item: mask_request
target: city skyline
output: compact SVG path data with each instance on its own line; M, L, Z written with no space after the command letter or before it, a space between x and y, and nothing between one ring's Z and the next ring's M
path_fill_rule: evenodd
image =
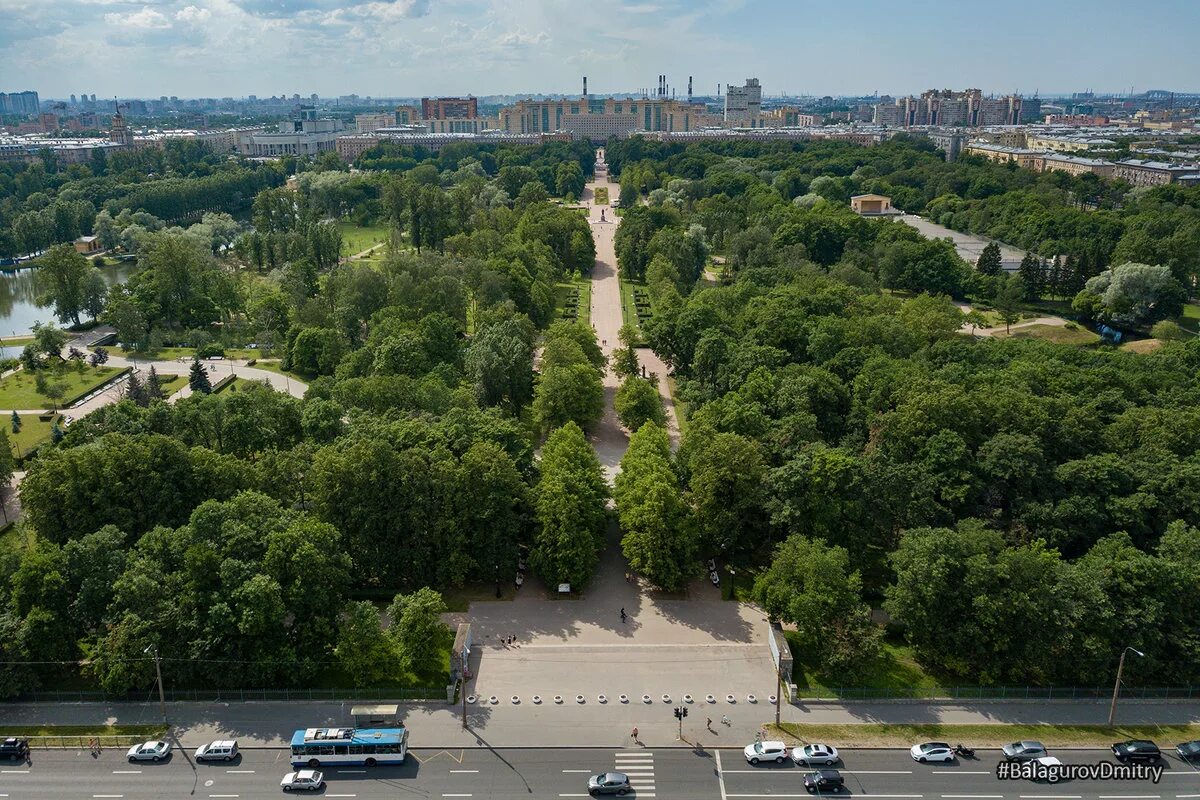
M1113 1L1045 5L1019 0L1002 10L1012 26L984 25L978 9L936 0L916 9L878 2L843 7L776 0L651 0L623 3L581 16L576 2L539 0L517 4L490 0L169 0L151 3L118 0L66 0L51 5L23 0L0 0L11 23L2 34L7 91L30 87L49 99L87 92L110 97L292 95L416 96L438 94L578 94L585 74L595 95L654 89L655 76L665 73L678 97L685 94L689 74L699 96L754 75L762 81L764 96L905 94L939 86L976 86L988 93L1059 94L1090 89L1101 94L1151 90L1195 91L1198 87L1177 84L1178 76L1200 74L1200 56L1187 44L1187 32L1200 24L1199 7L1163 1L1142 3L1134 10ZM1090 19L1087 39L1069 34Z

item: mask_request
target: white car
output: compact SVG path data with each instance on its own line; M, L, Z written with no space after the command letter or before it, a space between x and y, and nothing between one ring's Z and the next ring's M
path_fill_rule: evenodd
M195 752L196 761L231 761L238 756L238 743L233 740L219 740L200 746Z
M932 762L953 762L956 757L952 746L946 743L938 742L928 742L915 745L909 750L913 759L921 763Z
M1063 764L1057 757L1047 755L1033 759L1032 762L1049 770L1055 769ZM1048 776L1046 780L1051 783L1057 783L1060 779L1056 773L1052 777ZM1035 773L1032 779L1036 781L1039 779Z
M839 754L836 748L825 744L813 743L793 748L791 756L794 763L808 766L819 765L832 766L840 759Z
M171 751L170 743L163 741L148 741L132 747L127 751L127 757L130 762L139 761L150 761L157 762L168 757Z
M745 747L744 754L747 761L751 764L757 765L761 761L774 761L781 764L788 755L787 745L780 741L761 741Z
M300 770L285 775L280 784L283 791L303 790L314 791L320 790L324 786L323 773L315 770Z

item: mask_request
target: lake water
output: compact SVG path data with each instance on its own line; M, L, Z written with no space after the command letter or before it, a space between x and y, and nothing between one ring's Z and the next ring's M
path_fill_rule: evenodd
M36 268L0 273L0 336L17 336L28 334L35 322L60 324L53 312L53 306L39 307L36 303L35 276ZM136 262L119 262L99 268L108 285L124 282L134 270ZM17 356L22 348L0 348L0 357L7 358Z

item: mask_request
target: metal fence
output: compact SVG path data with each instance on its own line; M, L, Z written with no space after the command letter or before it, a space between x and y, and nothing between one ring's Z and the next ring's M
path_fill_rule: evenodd
M91 749L95 748L101 751L105 749L118 749L123 751L150 738L149 736L125 735L41 735L28 737L30 749Z
M947 687L861 688L815 688L797 687L792 701L831 700L847 701L862 700L1038 700L1042 701L1100 699L1111 698L1113 687L1036 687L953 686ZM1200 699L1200 687L1189 686L1177 687L1140 687L1122 686L1120 698L1132 700L1146 699L1179 700Z
M387 701L446 700L445 688L319 689L236 689L168 689L165 693L166 702L229 702L306 700L311 701L353 702L370 700ZM156 693L112 694L96 691L38 691L27 693L15 699L20 702L158 702Z

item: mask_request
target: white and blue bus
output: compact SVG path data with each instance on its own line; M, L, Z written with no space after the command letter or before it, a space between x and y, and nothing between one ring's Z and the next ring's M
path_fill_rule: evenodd
M331 765L347 765L372 766L384 764L401 764L406 760L408 731L404 728L380 728L364 729L342 728L309 728L295 731L291 741L291 764L296 767L316 768Z

